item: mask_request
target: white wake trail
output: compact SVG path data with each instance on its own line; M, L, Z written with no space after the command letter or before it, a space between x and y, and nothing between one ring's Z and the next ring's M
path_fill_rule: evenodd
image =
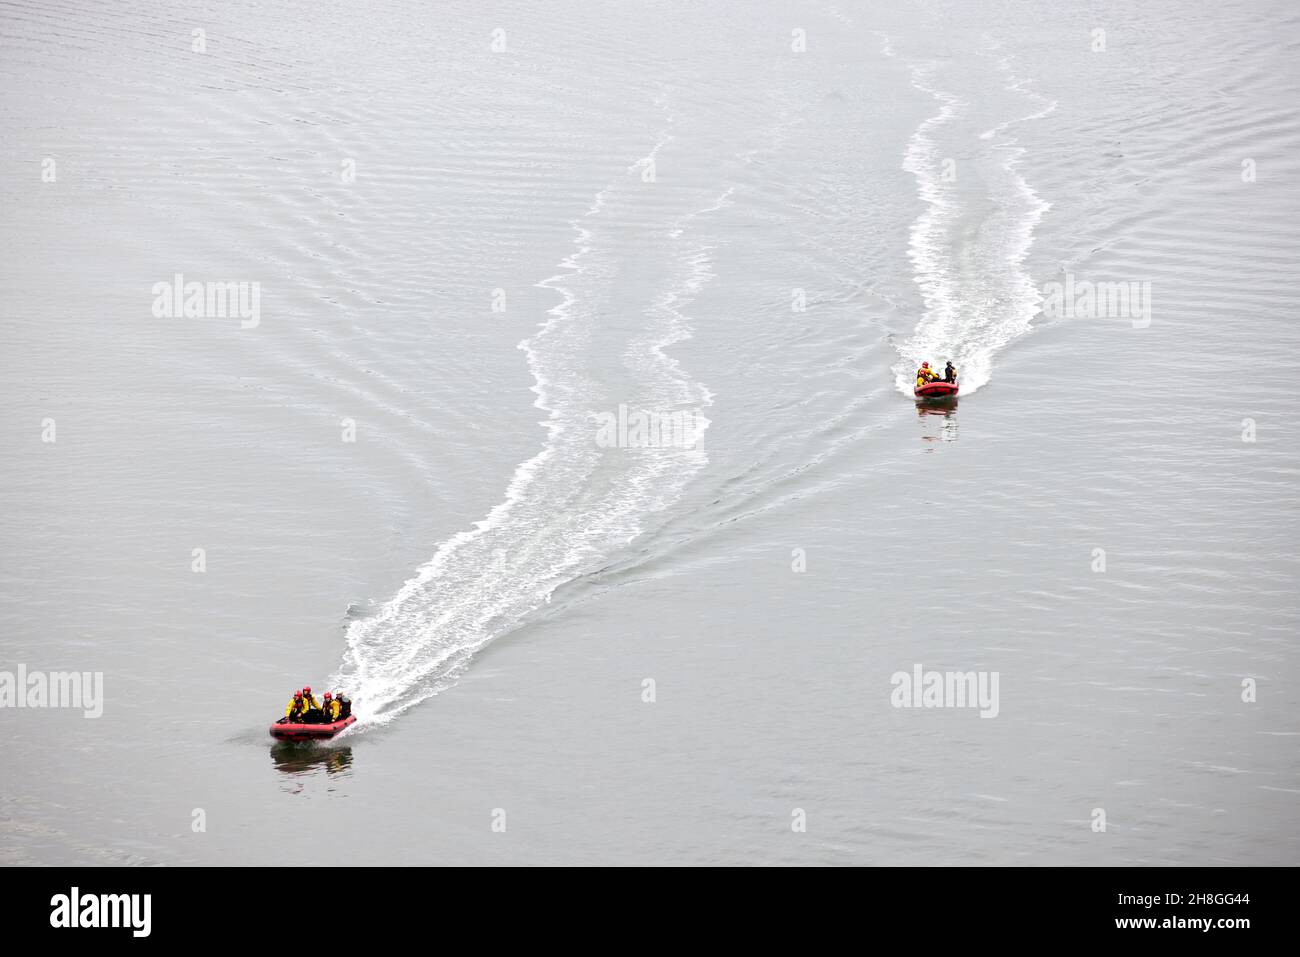
M572 222L575 249L560 265L560 272L538 284L562 297L533 336L520 343L534 380L535 406L545 411L546 440L540 452L517 467L504 498L481 522L439 544L434 555L374 616L349 622L344 660L330 685L351 689L361 725L383 723L452 684L482 646L522 623L530 613L547 603L556 588L608 562L610 555L644 532L646 517L671 505L708 458L697 442L693 448L603 448L597 441L591 406L596 391L589 380L590 340L601 302L618 272L616 258L598 242L598 222L614 194L642 188L641 172L672 138L667 136L595 197L586 214ZM725 205L729 192L708 207L670 224L666 236L673 259L666 270L671 285L644 313L647 324L631 341L625 359L639 372L640 398L659 406L694 407L693 424L701 434L709 422L698 410L712 401L707 389L689 378L663 349L691 335L682 307L711 276L707 247L681 236L690 219Z
M1041 199L1017 169L1025 152L1010 131L1018 124L1046 116L1057 104L1027 89L1027 82L1010 74L1010 57L998 59L1002 91L1035 101L1036 110L998 124L973 138L988 145L983 153L962 163L971 165L986 186L987 194L964 199L954 177L945 178L939 135L970 107L970 102L939 87L937 62L912 63L913 85L938 101L941 110L921 123L909 141L902 167L914 175L924 208L910 229L909 254L925 310L911 337L897 345L900 359L893 367L897 388L910 397L916 368L924 360L940 366L950 358L960 370L963 394L971 394L991 380L995 355L1011 341L1029 331L1043 299L1024 266L1038 223L1051 205ZM979 220L971 220L975 202L989 209Z

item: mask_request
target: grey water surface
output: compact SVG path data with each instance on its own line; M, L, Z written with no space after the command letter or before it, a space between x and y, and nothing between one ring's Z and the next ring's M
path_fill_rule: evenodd
M310 851L361 864L1300 864L1296 355L1300 350L1300 12L1285 2L744 2L142 3L0 2L0 671L103 673L102 716L74 708L0 707L0 864L276 864ZM301 684L350 690L361 722L328 746L273 746L266 727ZM996 717L970 707L896 708L894 674L915 669L998 674ZM256 284L256 315L166 315L179 282ZM621 408L688 423L677 443L597 440ZM916 405L910 391L915 364L952 358L963 372L956 405ZM1129 313L1052 297L1083 284L1126 283Z

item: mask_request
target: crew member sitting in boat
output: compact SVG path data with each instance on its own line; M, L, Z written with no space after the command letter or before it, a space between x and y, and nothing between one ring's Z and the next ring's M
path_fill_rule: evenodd
M938 375L930 366L928 362L923 362L916 375L916 386L919 387L939 379Z
M945 367L944 381L955 385L957 381L957 370L950 359Z
M313 694L310 686L304 686L302 691L305 707L301 720L305 723L324 723L325 716L320 704Z
M301 690L296 690L290 700L285 712L285 718L293 722L297 722L301 721L306 705Z
M341 705L340 701L334 698L332 693L326 692L324 696L323 710L326 723L333 723L339 720Z
M344 720L351 716L351 708L352 704L350 699L346 694L339 692L334 699L339 706L339 712L338 716L339 720Z

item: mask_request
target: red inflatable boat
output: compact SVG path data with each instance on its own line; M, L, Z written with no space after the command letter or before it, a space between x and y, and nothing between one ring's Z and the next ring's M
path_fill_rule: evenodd
M270 726L270 734L279 740L298 741L318 740L331 738L347 727L356 722L355 714L332 723L290 723L287 718L283 718Z
M934 381L914 388L914 396L919 399L942 399L955 398L959 390L958 384L944 381Z

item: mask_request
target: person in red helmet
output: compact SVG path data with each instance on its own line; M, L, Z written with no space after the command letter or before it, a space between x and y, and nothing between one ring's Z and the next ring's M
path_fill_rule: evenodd
M916 376L916 386L919 387L939 379L939 375L930 366L928 362L923 362L917 371Z
M285 718L292 722L297 722L302 720L306 705L301 690L296 690L290 700L285 712Z
M325 719L327 723L333 723L339 720L339 715L341 708L341 704L330 692L326 692L324 696L323 708Z
M324 719L324 715L319 702L315 697L310 686L304 686L302 690L302 695L304 703L303 721L306 723L321 723Z

